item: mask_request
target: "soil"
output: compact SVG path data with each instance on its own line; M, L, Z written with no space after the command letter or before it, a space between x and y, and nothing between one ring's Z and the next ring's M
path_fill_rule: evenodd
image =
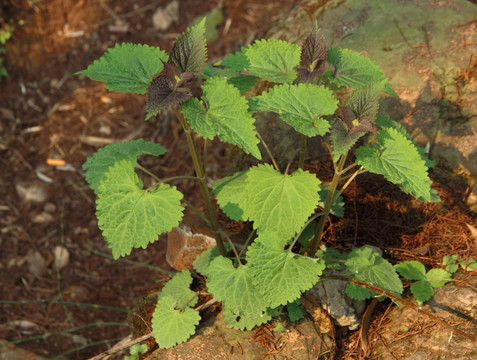
M144 123L145 97L108 92L103 85L72 74L84 69L117 42L143 43L169 50L174 40L194 18L222 5L226 20L219 28L220 39L209 46L209 58L215 60L261 37L271 25L301 1L185 0L180 1L180 20L164 32L153 29L152 16L156 8L167 5L167 0L126 0L118 2L103 0L55 0L45 1L12 0L1 3L0 22L18 24L7 44L5 65L9 76L0 83L0 163L2 175L0 179L0 337L47 358L66 353L67 359L84 359L102 352L130 333L126 323L128 310L167 278L163 272L140 265L145 264L172 271L165 261L165 241L158 241L144 250L136 250L124 260L114 262L98 228L94 212L95 197L85 182L81 164L101 146L120 140L142 138L159 143L170 150L158 161L145 160L144 165L160 176L179 173L193 175L192 163L186 155L185 139L169 113ZM390 261L417 259L429 266L437 266L444 255L457 254L462 257L477 257L477 246L467 224L477 227L476 219L464 205L468 190L464 182L435 178L435 187L443 200L442 204L421 204L375 176L363 176L345 193L346 217L340 220L334 218L325 235L326 245L347 249L366 244L381 247ZM224 145L214 141L209 152L211 178L224 177L227 166ZM343 359L359 356L358 333L337 338ZM200 209L200 200L193 182L182 181L175 184ZM63 246L70 258L59 272L54 262L54 248ZM312 159L309 168L326 178L326 164L319 159ZM64 160L67 166L48 165L47 159Z

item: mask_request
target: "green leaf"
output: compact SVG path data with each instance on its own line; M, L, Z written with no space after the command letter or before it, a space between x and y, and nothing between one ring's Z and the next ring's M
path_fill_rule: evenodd
M176 302L172 296L165 296L159 299L152 318L151 324L154 337L160 348L170 348L189 339L189 337L195 333L195 329L200 320L200 316L198 312L188 307L179 310L176 306Z
M445 270L450 273L452 274L456 272L458 270L459 266L458 264L450 264L446 266Z
M314 259L296 254L286 250L280 250L268 248L258 243L254 243L249 248L247 252L247 266L250 266L250 270L255 284L261 291L264 298L272 308L292 302L299 298L302 293L315 285L318 281L325 267L324 262L319 259Z
M198 300L198 295L189 288L193 280L189 270L184 270L176 274L165 284L160 293L159 298L160 299L165 296L172 296L176 303L176 307L181 308L187 306L192 307L196 305Z
M475 259L471 258L466 258L468 259L462 259L458 260L458 264L461 266L464 271L473 271L477 270L477 262ZM456 268L456 270L454 272L458 270Z
M456 254L452 255L443 257L443 265L454 264L456 263L459 258L460 257Z
M207 104L207 109L198 99L192 98L182 105L182 111L193 130L203 137L211 140L217 135L221 141L236 145L243 149L246 153L250 154L256 158L261 160L261 155L257 145L259 142L254 125L254 120L248 112L248 106L246 100L235 87L227 83L225 79L213 78L206 81L202 88L204 92L202 98Z
M452 275L445 270L443 269L435 268L430 270L429 270L426 275L427 280L429 281L431 286L435 288L444 286L447 282L452 281Z
M389 181L400 186L402 190L411 194L420 200L427 202L431 201L431 188L432 182L429 178L425 164L413 143L398 131L392 128L380 130L377 137L379 143L369 147L359 147L356 151L356 155L357 163L362 166L370 172L383 175Z
M204 276L206 276L207 270L212 260L220 256L220 254L217 246L215 246L215 247L207 249L208 250L204 251L197 256L193 263L193 266L196 271L200 274ZM225 244L227 251L227 246L231 246L229 244Z
M259 316L262 312L266 311L267 305L259 290L253 283L249 267L245 265L234 268L231 260L221 256L212 260L207 270L207 286L212 295L224 304L227 309L232 312L241 316L254 317Z
M365 300L373 297L377 295L374 291L369 290L358 285L350 282L348 282L345 292L351 298L357 300Z
M371 249L367 247L360 247L352 250L349 254L346 264L347 269L352 272L355 279L362 281L381 288L384 290L392 292L398 295L402 294L403 289L402 284L396 271L392 265Z
M249 73L267 81L281 83L286 83L294 81L297 75L294 69L300 62L300 55L301 51L299 46L280 40L267 40L263 39L257 41L252 45L246 49L245 54L250 64L246 69Z
M419 280L411 284L410 289L412 294L417 301L419 305L420 305L427 301L431 299L434 294L434 290L429 282L423 280Z
M335 70L333 76L333 82L340 86L347 86L353 88L357 88L364 85L381 82L385 77L380 67L367 57L362 55L355 51L349 49L333 48L328 50L327 59L328 63L334 66ZM393 96L397 96L388 83L384 88L385 92Z
M259 315L255 316L249 316L237 314L233 312L228 310L225 306L222 311L224 318L224 320L228 327L231 327L242 330L250 330L257 326L258 326L271 320L272 318L270 311L263 312Z
M189 72L197 77L201 76L206 64L207 58L207 52L205 36L204 37L205 29L205 23L206 19L204 18L200 23L194 26L190 27L178 38L173 47L170 54L169 62L175 65L183 72Z
M250 63L246 55L247 48L241 46L241 50L236 52L233 54L229 54L228 57L214 64L214 65L219 66L224 66L229 68L232 70L237 71L241 71L247 69L250 65Z
M428 155L425 150L425 149L416 145L415 141L401 124L393 120L389 117L378 113L376 120L377 125L383 128L392 128L396 130L403 135L416 146L421 157L425 161L425 165L430 168L435 166L435 161L429 159Z
M181 204L182 194L173 187L166 184L161 184L149 191L142 189L142 182L134 171L133 165L128 160L122 160L111 167L102 180L99 186L96 215L98 219L98 224L108 245L112 250L115 259L130 253L132 248L145 247L151 242L155 241L161 233L169 232L173 227L177 226L183 215L183 208Z
M98 192L99 185L107 170L117 162L124 160L129 161L133 166L137 166L137 159L139 156L147 154L157 156L161 155L167 152L165 148L158 144L157 144L140 139L127 142L121 142L108 145L100 149L86 160L82 167L86 171L85 177L92 190L97 194Z
M96 81L106 82L105 86L108 90L127 93L131 93L144 94L153 78L161 72L163 68L162 61L167 61L168 57L166 53L158 48L145 45L124 43L122 44L116 44L114 48L110 48L99 60L97 60L86 69L76 73L84 75Z
M240 205L244 212L244 217L254 221L253 227L260 233L267 232L276 232L285 242L299 231L314 211L319 201L318 193L320 182L315 175L300 169L291 174L282 174L268 164L255 166L249 169L246 181L247 201Z
M242 171L234 174L234 175L217 180L214 182L212 187L215 198L221 209L230 219L237 221L244 221L243 210L240 205L247 201L247 197L246 180L248 171Z
M296 301L287 304L287 310L290 321L295 322L300 320L304 318L306 314L306 313L301 304L300 300L294 300Z
M220 68L207 65L204 71L203 76L206 80L215 77L219 77L225 80L230 84L236 87L242 94L251 90L256 83L257 79L255 76L240 73L238 71L227 68Z
M253 111L267 112L270 111L279 114L280 118L293 127L297 131L308 136L324 135L329 130L330 124L322 116L333 114L337 107L338 100L334 96L332 92L325 87L312 84L301 84L295 85L283 84L272 88L260 96L253 98L249 100Z
M409 280L426 280L426 270L424 265L418 261L405 261L395 265L395 269L398 271L401 276Z

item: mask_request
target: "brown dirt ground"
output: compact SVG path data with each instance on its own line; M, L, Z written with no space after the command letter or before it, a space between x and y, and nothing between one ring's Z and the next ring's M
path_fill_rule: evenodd
M0 91L0 167L0 229L0 338L20 342L20 346L48 358L88 345L68 355L68 359L84 359L99 353L129 334L124 310L130 309L165 277L161 273L135 264L112 260L103 255L109 252L98 228L94 212L95 197L86 184L81 167L87 157L100 147L112 141L141 138L160 143L170 150L158 163L146 159L145 164L161 177L170 173L192 174L191 162L185 157L186 147L183 136L167 114L145 123L145 97L107 92L103 85L72 74L85 68L117 42L145 43L169 50L176 36L183 31L191 20L222 3L225 16L232 22L225 34L225 23L219 29L223 37L209 47L209 58L216 59L257 38L299 1L191 0L181 0L180 21L163 34L153 29L151 18L154 9L167 4L166 0L127 0L119 2L95 0L56 0L44 1L12 0L1 3L0 22L24 20L24 26L18 26L7 44L6 67L10 76L2 81ZM477 225L464 203L468 189L459 182L436 181L435 185L444 204L420 204L375 176L364 176L346 192L346 217L328 227L325 240L329 245L347 249L367 243L382 247L390 260L419 260L430 266L438 264L443 255L456 254L466 257L477 255L475 241L465 224ZM170 269L164 260L165 241L158 241L146 250L136 250L126 259ZM226 167L223 144L214 143L210 150L211 177L223 176L220 170ZM63 245L70 254L69 264L58 273L52 262L54 246ZM359 355L357 333L341 339L342 352L349 358ZM39 203L23 202L18 192L19 187L46 193L46 198ZM187 180L175 184L196 204L195 186ZM68 165L68 172L46 164L46 159L64 159ZM35 271L31 270L35 251L46 261ZM322 161L311 161L310 168L327 176ZM28 329L14 324L19 320L27 320L37 325ZM116 31L114 25L127 26L127 32ZM87 307L83 304L97 304L104 308Z

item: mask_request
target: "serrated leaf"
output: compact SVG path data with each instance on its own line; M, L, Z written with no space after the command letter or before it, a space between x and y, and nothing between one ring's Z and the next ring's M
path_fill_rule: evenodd
M254 124L254 120L248 112L248 106L246 100L234 86L227 83L224 79L217 78L213 78L206 81L202 88L204 92L202 98L207 104L207 109L198 99L192 98L182 105L182 111L193 130L203 137L211 140L217 135L221 141L239 146L247 153L260 160L261 155L257 145L259 143Z
M167 61L168 57L166 53L158 48L145 45L125 43L121 44L116 44L114 48L110 48L99 60L97 60L86 69L76 73L84 75L94 80L106 83L105 87L109 90L119 92L144 94L153 78L161 72L163 68L162 61Z
M139 156L147 154L157 156L161 155L167 152L167 149L158 144L157 144L139 139L126 142L121 142L108 145L100 149L86 160L82 167L86 171L85 177L92 190L97 194L99 185L106 171L117 162L124 160L128 160L134 167L137 163L137 159Z
M170 348L189 339L189 337L195 333L195 329L200 320L200 316L198 312L188 307L181 309L177 309L176 302L172 296L164 296L158 300L152 319L151 324L154 337L160 348Z
M99 185L96 213L98 220L98 224L108 245L112 250L115 259L130 253L133 248L145 247L150 243L155 241L161 233L169 232L173 227L177 226L183 215L183 208L181 204L182 194L174 188L164 183L149 191L142 189L142 182L134 171L133 165L127 160L119 161L107 171Z
M225 306L222 311L224 318L224 320L228 327L231 327L242 330L250 330L255 327L270 321L272 317L269 311L267 311L255 316L249 316L237 314L230 311Z
M403 261L405 262L399 263L394 266L401 276L409 280L426 280L426 270L424 265L418 261Z
M458 264L450 264L445 267L445 269L446 271L452 274L454 273L458 270L459 266Z
M242 171L234 174L234 175L217 180L214 182L212 187L215 198L221 209L230 219L237 221L244 221L243 214L243 210L240 205L247 201L246 179L248 171Z
M206 277L206 273L209 265L212 260L220 256L220 253L217 246L215 246L215 247L207 249L208 250L204 251L197 256L193 263L193 266L196 271L200 274ZM226 247L229 244L225 244Z
M403 135L416 146L421 157L425 161L425 165L430 168L435 166L435 161L431 160L426 152L424 148L417 146L414 139L410 135L404 127L399 123L387 116L378 113L376 120L376 125L377 125L383 128L393 128Z
M247 266L250 266L250 270L256 285L261 291L265 300L272 308L292 302L299 298L302 293L315 285L325 268L324 262L319 259L314 259L296 254L290 251L267 248L258 243L254 243L249 248L247 252Z
M147 113L145 121L158 114L164 109L169 106L174 106L182 103L191 98L192 94L189 88L183 87L175 87L167 77L162 75L154 78L147 90Z
M477 270L477 262L475 259L471 258L466 258L468 259L462 259L458 261L458 263L462 268L465 271L473 271ZM456 270L457 272L457 269Z
M356 162L370 172L382 175L389 181L400 186L402 190L425 202L431 201L431 188L432 182L429 178L425 164L413 143L395 129L389 128L380 130L377 137L379 143L369 147L359 147L356 151Z
M250 63L246 55L247 48L241 46L241 50L234 53L235 54L230 54L224 59L214 64L214 65L223 66L230 68L231 70L240 71L247 69L250 65Z
M330 90L322 86L311 84L301 84L295 85L283 84L272 88L260 96L253 98L249 100L253 111L268 112L274 112L279 114L280 118L293 127L297 131L308 136L324 135L329 130L330 124L322 116L333 114L337 107L338 101Z
M225 80L230 84L236 87L242 94L251 90L256 83L257 79L255 76L251 75L243 74L235 70L228 68L220 68L207 65L204 71L203 76L206 80L215 77L219 77Z
M200 77L205 67L207 59L207 53L205 35L204 37L205 29L205 23L206 19L204 18L200 23L187 29L176 41L170 53L169 62L175 65L183 72L190 72L196 77Z
M189 270L184 270L181 272L177 273L166 283L162 289L158 299L160 299L165 296L171 296L174 298L177 308L182 308L186 306L192 307L196 305L198 301L198 295L189 288L193 280Z
M306 313L302 306L300 301L298 300L294 300L296 301L287 304L287 311L290 321L295 322L300 320L304 318L306 314Z
M348 270L352 272L355 279L368 283L399 295L402 294L403 289L402 284L396 271L392 265L371 249L367 247L362 247L360 248L354 249L349 253L348 258L345 264Z
M301 48L300 64L301 68L296 69L303 82L309 82L317 76L323 74L326 65L327 51L326 45L322 34L316 25L304 42L303 46Z
M346 104L353 111L356 118L359 119L366 119L369 121L374 122L376 118L378 112L379 104L378 100L386 82L386 80L382 80L382 81L374 83L364 85L357 88L351 93L347 99Z
M447 282L452 281L452 275L445 270L443 269L435 268L430 270L429 270L426 275L427 280L429 281L431 286L435 288L444 286Z
M286 241L298 232L314 211L319 200L318 193L320 182L315 175L300 169L291 174L282 174L274 169L271 165L259 165L249 169L246 181L247 201L240 205L244 212L244 217L254 221L253 225L259 234L265 232L274 232Z
M330 136L332 144L333 154L333 161L337 162L341 156L349 151L352 147L361 137L365 135L365 132L350 132L346 125L341 119L337 118L331 124Z
M377 295L374 291L369 290L356 284L350 282L349 281L345 290L346 294L351 298L357 300L365 300L373 297Z
M422 280L414 282L410 285L410 289L412 294L419 304L420 305L427 301L431 299L434 294L434 291L430 283L426 281Z
M347 86L352 88L356 88L365 85L380 82L385 79L382 69L371 60L355 51L348 49L336 48L328 49L327 58L327 62L334 66L335 70L333 76L333 82L340 86ZM385 92L393 96L397 96L388 83L384 87Z
M258 316L267 309L267 305L259 290L253 283L249 267L245 265L234 268L231 260L221 256L212 260L207 270L207 286L212 295L224 304L228 310L241 316L254 317Z
M257 41L245 50L245 54L250 64L246 69L249 73L267 81L281 83L290 83L294 81L297 75L294 69L300 62L300 47L281 40L267 40L263 39Z

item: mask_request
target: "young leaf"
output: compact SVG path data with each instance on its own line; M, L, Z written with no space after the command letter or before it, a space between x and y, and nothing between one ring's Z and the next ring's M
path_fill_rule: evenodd
M405 261L400 263L399 263L394 266L401 276L408 280L426 280L426 270L424 265L418 261Z
M445 270L443 269L436 268L429 270L426 275L427 280L429 281L431 286L435 288L444 286L447 282L452 281L451 279L452 275Z
M420 305L427 301L431 299L434 294L434 290L429 282L422 280L420 280L415 282L410 285L410 289L413 296L417 301L419 305Z
M393 266L370 248L366 247L360 247L362 248L353 249L348 256L348 260L346 262L347 269L352 272L355 279L368 283L399 295L402 294L403 289L402 284Z
M213 78L206 81L202 88L204 92L202 99L207 103L207 109L198 99L192 98L182 105L182 111L193 130L203 137L211 140L217 135L221 141L236 145L243 149L246 153L250 154L256 158L261 160L261 155L257 145L259 142L254 125L254 120L248 112L248 106L246 100L235 87L227 83L225 79Z
M352 147L361 137L365 135L365 132L356 132L350 131L343 120L336 118L331 124L330 138L331 138L333 153L333 161L337 162L341 156L349 151Z
M257 41L252 45L246 49L245 54L249 62L249 66L245 69L251 74L270 82L285 83L290 83L294 81L297 75L294 69L299 63L300 59L300 47L281 40L266 40L262 39Z
M425 202L431 202L431 189L432 181L429 179L426 166L414 144L398 131L392 128L380 130L377 137L379 143L372 146L374 147L359 147L356 151L356 155L357 163L362 166L370 172L383 175L389 181L400 186L402 190Z
M309 82L317 76L323 74L326 65L327 51L326 45L322 34L316 25L305 41L301 49L300 66L296 70L304 82Z
M254 316L249 316L238 314L228 310L226 306L222 309L224 320L228 327L231 327L242 330L250 330L257 326L265 323L271 320L272 316L269 311L263 312L258 315Z
M290 321L295 322L300 320L304 318L306 314L306 313L302 306L300 301L298 300L294 300L296 301L287 304L287 310Z
M250 270L255 283L261 291L263 296L271 308L281 305L285 305L298 299L302 293L315 285L325 268L324 262L319 259L314 259L296 254L286 250L279 250L266 247L258 243L254 243L249 248L247 252L247 266L250 266Z
M128 160L123 160L108 169L99 186L96 215L98 219L98 224L108 245L112 250L115 259L130 253L132 248L145 247L151 242L157 240L159 234L169 232L173 227L177 226L182 217L183 208L180 201L183 196L176 188L162 183L154 189L149 191L142 189L142 182L134 171L133 165Z
M161 155L167 152L165 148L158 144L157 144L140 139L127 142L121 142L108 145L100 149L86 160L82 167L86 171L85 177L92 190L97 194L98 192L99 185L107 170L117 162L124 160L129 161L133 166L137 165L137 159L139 156L147 154L157 156Z
M191 98L192 94L189 88L183 87L175 87L173 83L164 75L154 78L147 90L147 114L144 120L148 120L153 116L159 114L164 108L182 103Z
M175 299L171 296L164 296L159 299L154 312L151 323L154 337L156 341L161 348L170 348L189 339L189 337L195 333L195 329L200 320L200 316L198 312L188 307L183 309L177 308Z
M254 221L254 227L259 233L268 232L276 232L285 242L299 231L310 215L314 212L319 200L318 193L320 182L314 174L299 169L292 174L282 174L269 165L259 165L249 169L246 182L247 201L240 205L244 212L244 217Z
M212 295L224 304L227 309L232 312L241 316L254 317L259 316L262 312L266 311L267 304L260 292L259 288L253 284L249 267L244 265L234 268L231 260L221 256L212 260L207 270L207 286Z
M205 23L206 19L204 18L200 23L187 29L187 31L180 36L175 43L171 51L169 61L172 64L176 66L183 72L190 72L196 77L200 77L205 67L207 59L207 53L205 35L204 37L205 29Z
M189 270L184 270L181 272L177 273L166 283L162 289L158 299L160 299L165 296L171 296L174 298L175 302L177 308L182 308L187 306L192 307L196 305L198 300L198 295L189 288L193 280Z
M385 77L380 67L371 60L355 51L349 49L333 48L328 50L327 57L327 62L334 66L335 70L333 76L333 81L339 86L347 86L352 88L356 88L364 85L381 82ZM397 96L388 83L384 87L385 92L393 96Z
M345 104L352 110L354 114L357 119L365 119L373 123L374 123L378 112L379 104L378 100L386 82L386 80L382 80L382 81L361 86L353 91L349 96Z
M230 219L238 221L245 220L243 216L243 210L240 205L247 201L246 179L248 171L242 171L234 174L234 175L220 179L215 181L212 188L215 198L221 209Z
M295 85L283 84L285 85L276 86L259 96L249 100L253 111L267 112L271 111L279 114L280 118L295 128L296 131L308 136L324 135L328 130L330 126L328 122L321 116L333 114L337 107L338 100L334 96L331 91L322 86L310 84L303 84Z
M162 61L167 61L168 57L166 53L158 48L145 45L124 43L122 44L116 44L114 48L110 48L99 60L97 60L86 69L75 73L84 75L96 81L106 82L105 86L108 90L126 93L131 93L144 94L153 78L161 72L163 68Z

